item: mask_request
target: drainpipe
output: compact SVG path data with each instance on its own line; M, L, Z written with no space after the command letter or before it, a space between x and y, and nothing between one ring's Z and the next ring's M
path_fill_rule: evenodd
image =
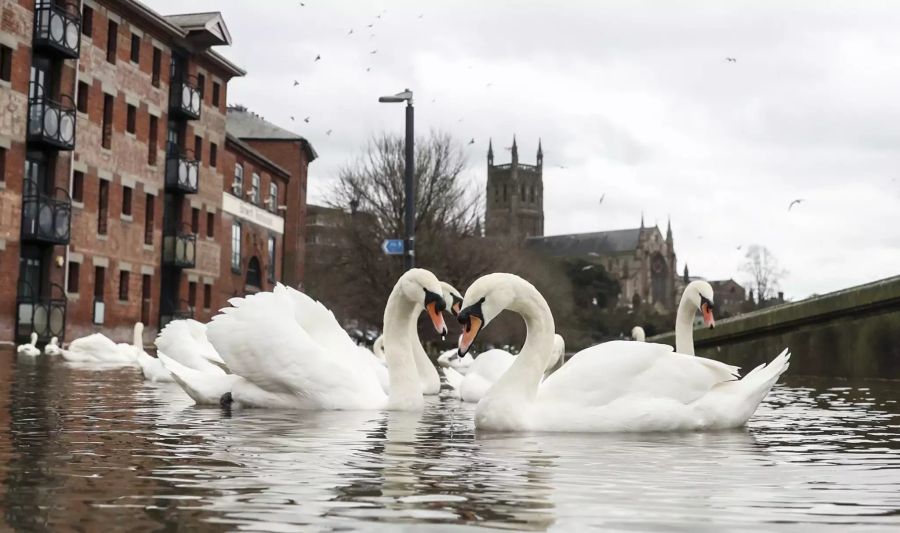
M63 295L68 301L68 295L67 291L68 287L69 267L68 269L70 251L72 216L72 211L70 211L70 242L66 244L63 267L64 271L63 288ZM73 99L77 106L78 99L80 54L81 49L80 46L81 34L79 34L79 57L76 59L74 69L74 82ZM73 188L74 174L74 156L76 150L74 147L70 153L68 187L68 193L71 199L71 193ZM78 4L79 14L83 13L83 0L80 0ZM77 131L77 108L76 111L76 148L78 136ZM66 320L66 325L68 328L68 320ZM66 307L68 315L68 304ZM63 336L66 333L64 329Z

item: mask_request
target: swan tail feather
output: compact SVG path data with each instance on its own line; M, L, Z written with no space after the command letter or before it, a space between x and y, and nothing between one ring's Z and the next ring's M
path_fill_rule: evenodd
M165 367L171 374L175 382L199 405L218 405L223 394L230 391L234 380L232 375L212 374L190 368L167 356L159 351L158 357Z
M760 404L767 395L783 373L789 369L791 352L786 348L774 359L770 363L757 367L740 380L719 383L705 399L709 402L706 407L721 414L714 426L718 428L738 427L744 425L755 412Z

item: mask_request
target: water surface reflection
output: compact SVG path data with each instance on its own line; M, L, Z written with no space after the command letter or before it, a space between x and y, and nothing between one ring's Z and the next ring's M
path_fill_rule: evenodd
M759 529L844 531L849 523L864 529L889 529L900 525L900 392L896 382L844 382L792 379L777 388L745 430L710 433L621 435L475 435L471 407L451 401L430 400L425 413L341 412L308 413L198 408L172 384L144 384L134 369L122 368L98 372L41 357L34 362L5 352L0 372L0 504L8 527L118 531L143 531L180 528L194 530L349 530L396 531L401 524L419 529L491 529L571 531L589 528L639 530L669 527L685 530Z

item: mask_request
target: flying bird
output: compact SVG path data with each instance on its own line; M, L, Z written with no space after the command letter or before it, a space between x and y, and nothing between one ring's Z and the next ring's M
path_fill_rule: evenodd
M736 249L736 250L740 251L742 249L742 245L738 245Z
M302 2L300 2L300 7L305 7L306 4Z
M366 70L366 72L370 72L371 68L372 67L367 67Z
M562 169L566 169L567 168L563 165L558 165L558 168Z
M373 54L373 55L377 53L377 50L373 50L369 53L372 54Z
M329 136L331 135L332 131L331 129L330 129L326 131L326 135Z
M300 85L299 81L295 80L294 79L293 86L295 87Z
M374 22L373 24L368 24L367 26L368 28L372 28L374 26Z
M310 121L310 117L308 116L304 118L304 122L307 123L311 122Z
M492 85L492 83L488 83L484 86L487 88L490 88Z
M791 211L794 206L797 205L801 204L805 200L801 198L802 199L796 199L790 202L788 210Z
M592 269L593 267L593 265L587 265L580 270L585 271Z
M423 14L421 14L416 18L421 19L423 18Z
M599 200L599 204L602 204L604 199L605 199L605 194L604 192L601 196L601 198Z
M468 143L470 145L475 144L475 141L473 137Z
M727 57L724 59L728 62L736 63L737 61L737 59L732 57Z
M318 54L314 60L314 62L317 61L319 61L321 58L320 54L319 56Z
M290 120L293 121L295 120L295 117L294 116L290 116Z
M348 33L348 35L350 35L354 33L354 30L352 29L350 29Z

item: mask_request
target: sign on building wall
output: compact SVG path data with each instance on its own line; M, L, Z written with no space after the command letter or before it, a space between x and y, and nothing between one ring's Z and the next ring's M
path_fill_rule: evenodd
M283 234L284 224L283 218L268 211L223 192L222 209L226 212L255 224L262 226L278 234Z

